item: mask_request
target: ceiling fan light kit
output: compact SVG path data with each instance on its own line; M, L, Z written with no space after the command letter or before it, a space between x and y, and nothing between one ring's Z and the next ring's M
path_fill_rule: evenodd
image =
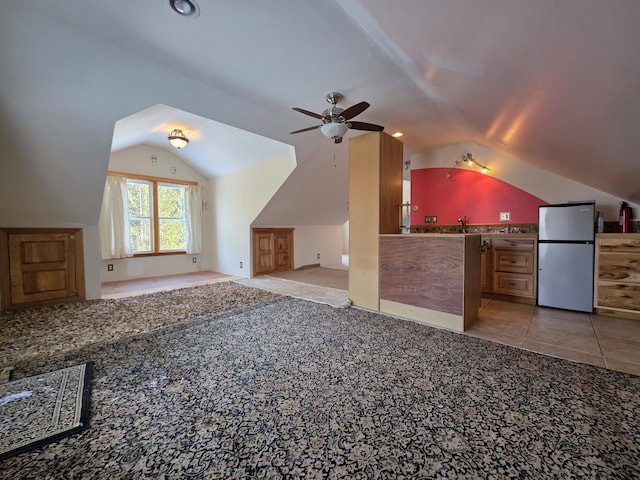
M345 110L336 105L343 100L344 96L337 92L332 92L326 95L326 100L332 106L324 110L322 114L318 114L298 107L293 107L293 110L312 117L321 120L322 124L290 132L292 134L313 130L319 128L324 135L334 141L334 143L341 143L343 137L349 129L371 131L383 131L384 127L379 125L363 122L348 122L354 117L358 115L368 108L370 104L364 101L350 107Z
M333 139L339 138L343 136L349 129L348 124L342 123L336 123L330 122L322 125L321 128L321 132L327 137Z

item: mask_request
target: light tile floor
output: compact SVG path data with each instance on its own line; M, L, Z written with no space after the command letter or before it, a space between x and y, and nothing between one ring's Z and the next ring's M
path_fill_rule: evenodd
M476 323L466 334L569 360L633 374L640 375L640 321L575 312L495 300L483 299ZM126 295L129 289L138 293L165 288L174 288L212 281L224 281L226 276L213 272L198 273L151 279L143 279L113 284L103 284L103 298L113 295ZM348 271L336 269L318 268L309 268L272 275L290 280L322 286L348 290ZM230 280L236 277L226 277Z
M640 321L634 320L513 303L497 300L483 299L478 321L466 334L515 346L540 353L610 369L640 375Z

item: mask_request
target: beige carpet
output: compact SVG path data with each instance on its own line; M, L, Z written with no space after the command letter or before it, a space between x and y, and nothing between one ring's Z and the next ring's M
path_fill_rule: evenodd
M243 285L261 289L280 294L324 304L326 304L336 307L347 307L352 305L348 295L348 291L289 280L273 277L266 274L261 276L239 280L235 280L235 282Z
M173 284L163 284L156 286L147 285L139 288L120 292L112 291L105 293L103 287L102 299L117 299L165 291L191 287L201 286L230 281L241 277L229 276L224 276L226 277L206 279L193 281L184 281L182 280Z

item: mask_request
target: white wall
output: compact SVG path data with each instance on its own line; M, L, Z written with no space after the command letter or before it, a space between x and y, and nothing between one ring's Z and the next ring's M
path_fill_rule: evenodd
M320 264L322 266L339 265L342 261L343 230L341 225L295 226L294 235L294 268L299 268L308 265ZM316 258L320 253L320 259Z
M212 240L210 248L211 253L210 264L212 270L223 273L243 277L251 277L251 224L291 173L297 164L292 149L292 156L285 158L271 160L212 180L209 197L209 209L213 222L213 229L210 236Z
M208 209L203 211L203 253L198 255L171 255L104 260L100 260L100 280L104 282L195 272L203 270L209 270L210 246L212 242L210 237L212 218L207 213ZM110 154L109 170L165 178L170 181L171 179L191 181L195 181L203 186L203 199L209 196L210 185L207 179L168 150L147 145L139 145ZM108 271L108 264L113 264L113 271ZM96 258L100 259L100 252L96 251ZM156 156L155 162L151 156ZM92 284L87 280L87 286ZM171 170L175 167L175 173ZM196 263L192 262L196 257Z
M350 224L348 219L342 226L342 253L344 254L348 254L349 252L349 226Z
M597 210L603 211L606 221L617 221L621 199L588 186L539 168L510 156L500 153L474 143L464 143L445 147L424 153L416 154L411 157L411 169L435 167L451 168L456 160L460 159L464 154L469 153L481 163L486 165L492 170L488 173L493 177L497 178L553 204L571 201L588 201L595 200ZM640 205L628 202L633 209L635 218L640 217Z

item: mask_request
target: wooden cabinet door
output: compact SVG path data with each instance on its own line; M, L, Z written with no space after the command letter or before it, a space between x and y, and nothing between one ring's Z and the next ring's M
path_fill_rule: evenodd
M274 241L273 234L269 232L254 232L253 238L254 256L254 275L258 275L273 272L275 268L275 262Z
M290 232L278 233L278 232L274 234L275 253L276 261L275 266L276 270L291 270L291 256L292 236Z
M8 229L3 232L2 248L3 252L3 271L8 274L8 280L3 280L2 308L8 308L81 300L85 298L82 250L82 231L78 229L34 229L28 230Z
M253 275L260 275L282 271L291 270L293 267L293 228L254 228L252 231L253 255Z

